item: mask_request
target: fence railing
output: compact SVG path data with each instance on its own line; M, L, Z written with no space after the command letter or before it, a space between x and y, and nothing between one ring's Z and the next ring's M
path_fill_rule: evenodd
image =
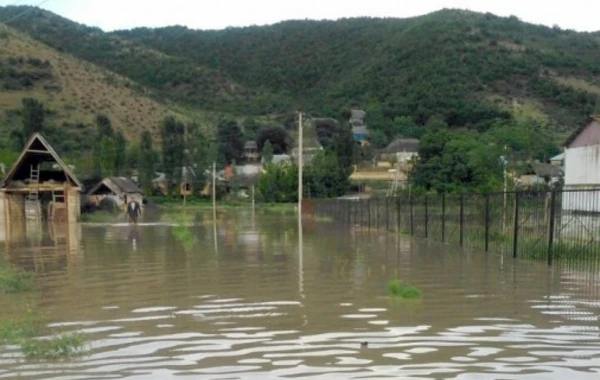
M410 196L376 199L313 199L307 200L313 213L317 216L330 218L335 222L364 228L402 233L416 237L429 239L520 257L544 259L550 264L556 259L600 259L600 188L579 190L559 190L528 192L449 194Z

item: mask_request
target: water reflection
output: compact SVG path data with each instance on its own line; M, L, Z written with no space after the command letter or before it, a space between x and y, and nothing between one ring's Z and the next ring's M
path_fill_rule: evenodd
M362 378L535 379L546 378L597 379L600 368L599 319L599 277L597 268L582 268L570 264L549 269L542 263L507 260L480 252L456 250L449 246L419 242L358 229L343 229L324 223L307 223L300 229L294 216L255 214L249 210L234 214L221 213L215 224L211 215L198 217L199 224L188 227L196 238L192 247L184 247L167 224L80 226L79 265L45 267L41 305L55 326L88 333L92 342L90 355L74 362L37 364L19 361L15 348L0 348L0 378L127 378L162 379L187 375L205 379L270 378ZM386 282L396 276L421 288L425 297L421 300L400 302L386 297ZM11 244L10 255L15 261L27 256L28 248ZM42 256L52 256L57 251L45 250ZM0 307L12 299L0 297Z

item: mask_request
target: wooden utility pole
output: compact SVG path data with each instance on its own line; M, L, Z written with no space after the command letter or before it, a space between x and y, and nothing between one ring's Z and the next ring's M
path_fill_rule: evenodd
M216 162L213 162L212 177L212 196L213 216L213 220L216 224Z
M299 140L298 138L299 143L298 164L298 219L301 225L302 211L303 183L303 129L302 112L298 113L299 118L298 122L299 122L298 132Z

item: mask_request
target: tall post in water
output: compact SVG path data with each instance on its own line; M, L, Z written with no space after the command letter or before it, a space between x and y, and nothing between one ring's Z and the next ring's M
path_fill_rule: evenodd
M555 223L556 201L556 190L553 189L551 192L550 204L549 217L549 225L548 242L547 263L549 266L553 264L553 249L554 237Z
M426 240L428 237L428 198L427 194L425 194L424 199L424 228L425 232L424 232Z
M485 252L489 252L489 246L490 224L490 194L486 192L485 197Z
M302 222L302 208L303 186L303 127L302 112L299 112L298 115L298 150L299 148L298 157L298 203L297 207L298 209L298 220L299 228L301 228Z
M518 246L519 221L519 192L515 191L514 215L513 236L513 258L517 258Z
M459 243L461 247L463 246L464 242L464 195L462 192L460 196L459 215Z
M213 162L212 175L212 198L213 220L215 224L216 222L216 162Z

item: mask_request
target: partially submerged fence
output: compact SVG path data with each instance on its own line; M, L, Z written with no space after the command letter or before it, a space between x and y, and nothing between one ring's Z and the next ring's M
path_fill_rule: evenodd
M345 199L309 200L315 216L332 218L334 222L371 229L397 232L421 238L436 240L519 257L546 259L549 265L556 259L600 259L600 189L584 190L554 190L550 191L471 194L448 194L413 196L377 199Z

